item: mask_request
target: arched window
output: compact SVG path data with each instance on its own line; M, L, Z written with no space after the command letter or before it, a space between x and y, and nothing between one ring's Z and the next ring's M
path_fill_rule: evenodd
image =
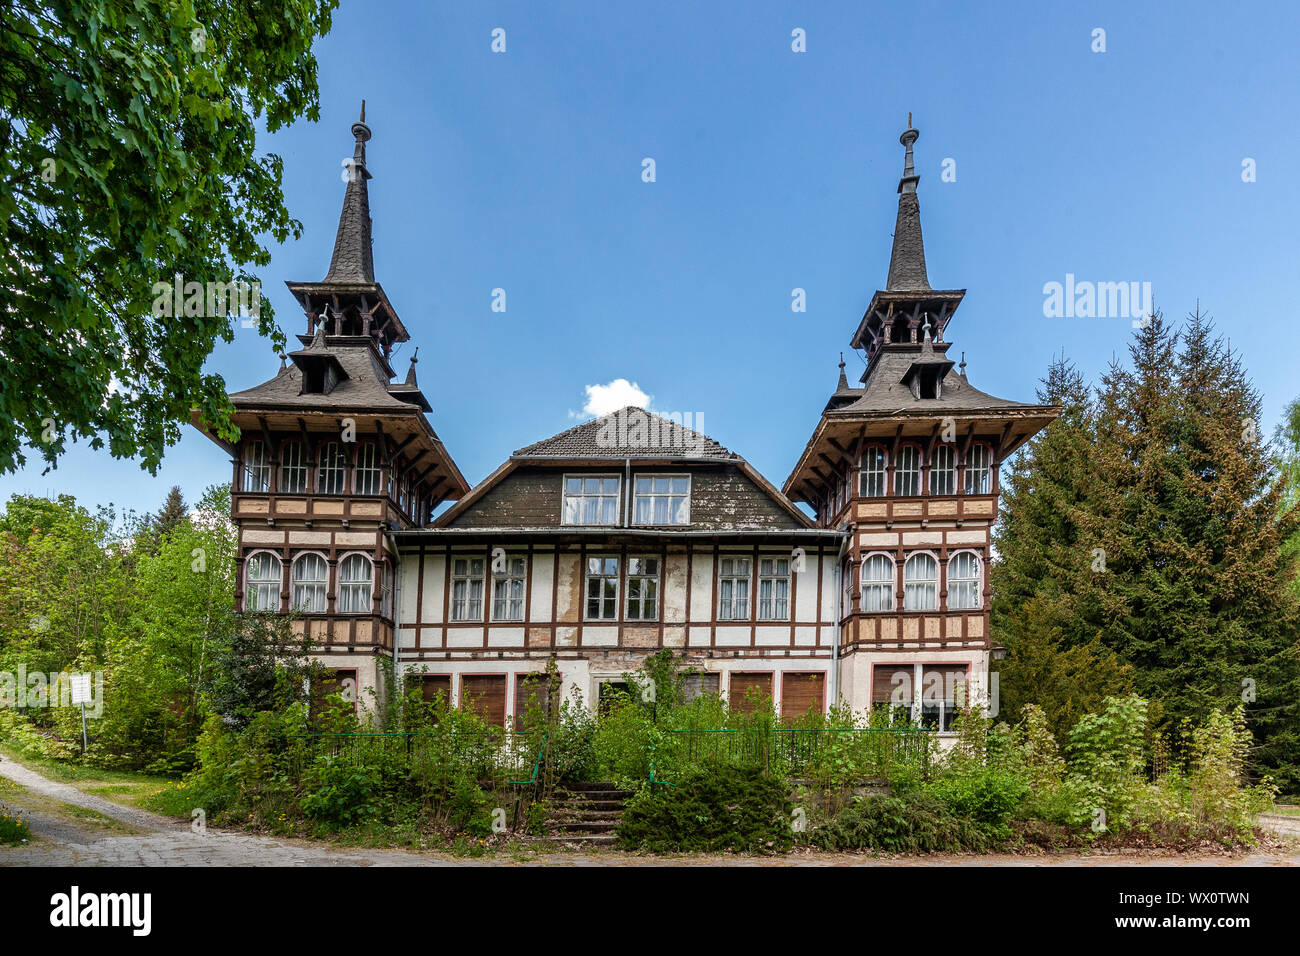
M342 494L344 489L344 479L346 460L338 443L330 442L321 449L317 473L317 493L324 494Z
M246 565L246 583L245 610L249 612L265 611L278 612L280 608L280 599L282 575L282 568L280 560L269 552L259 552L250 557Z
M380 493L381 483L381 473L378 463L378 448L373 442L366 442L359 445L357 449L353 483L353 492L362 495L376 495Z
M949 560L947 581L948 589L948 608L953 610L962 609L979 609L982 605L980 560L975 553L967 551L955 553Z
M965 493L969 495L990 493L991 449L985 444L975 444L968 449L965 473Z
M938 564L935 558L927 553L917 553L908 558L904 566L904 609L909 611L937 610L938 573Z
M328 569L325 560L319 555L310 553L299 556L294 562L292 568L292 609L309 613L324 613L326 609L326 596Z
M270 469L266 446L262 441L253 441L246 444L244 451L244 471L243 490L249 492L265 492L269 491Z
M902 496L915 496L920 494L920 451L917 446L908 444L900 447L895 471L895 495Z
M894 563L889 556L882 554L869 555L862 563L861 572L862 587L861 592L861 609L865 612L893 611L895 606L895 578Z
M930 495L956 495L956 456L954 447L949 444L940 444L935 449L931 463L929 475L930 483Z
M369 558L360 554L351 554L339 564L339 585L337 609L341 613L369 613L371 609L373 586L373 567Z
M303 447L301 441L289 441L282 448L278 491L282 493L304 493L307 487L307 466Z
M865 448L862 456L860 484L862 497L884 497L887 492L886 455L884 449L876 444Z

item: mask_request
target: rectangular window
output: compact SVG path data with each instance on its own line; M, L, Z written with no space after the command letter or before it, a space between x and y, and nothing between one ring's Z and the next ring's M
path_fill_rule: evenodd
M968 451L965 472L965 493L969 495L986 494L990 493L991 452L988 446L980 444L970 446Z
M563 523L569 525L619 525L619 478L615 476L564 476Z
M790 723L799 722L813 715L821 715L824 710L824 703L826 676L824 672L797 673L784 672L781 681L781 714L783 722Z
M652 557L628 557L627 604L626 618L630 621L653 621L657 619L657 610L659 583L659 559Z
M951 731L956 714L967 707L967 667L963 665L917 663L912 665L876 665L873 675L872 708L889 708L892 723L924 727L941 731Z
M720 677L719 673L696 672L687 674L684 678L681 691L682 697L682 702L687 704L700 697L708 695L715 696L720 695Z
M307 468L303 447L300 441L290 441L282 449L281 454L282 458L281 462L278 491L282 493L296 494L303 493L307 486Z
M382 616L391 620L394 618L393 605L392 570L387 561L383 561L380 565L381 597L381 612Z
M690 476L652 476L640 475L635 478L634 523L640 525L689 525Z
M600 556L587 558L586 583L586 619L591 621L606 620L617 620L619 592L619 558L611 556Z
M785 558L761 558L759 564L758 619L763 620L789 620L789 603L790 577L789 560Z
M500 570L494 570L493 583L492 621L523 621L526 568L526 561L524 557L507 556Z
M895 472L895 496L915 496L920 494L920 482L919 449L913 445L904 445L899 449Z
M461 709L476 713L485 723L495 726L505 726L507 679L506 675L461 675Z
M344 479L346 464L346 460L338 444L332 442L327 444L321 449L317 473L317 492L321 494L342 494L344 489Z
M482 621L483 613L484 560L480 558L455 558L453 562L452 579L451 617L453 621Z
M377 461L377 447L372 443L368 442L358 446L354 476L354 493L361 495L376 495L380 493L381 473Z
M269 490L270 470L266 447L262 441L252 441L245 446L244 464L245 466L243 491L264 493Z
M741 673L732 671L729 678L728 697L728 706L731 711L748 714L771 704L773 695L773 675L769 673Z
M863 452L860 479L861 495L865 497L882 497L886 495L887 487L886 460L884 449L877 446L870 446Z
M719 561L719 585L718 620L749 620L749 594L752 565L750 558L724 557Z
M930 495L956 495L956 483L955 450L952 445L942 444L935 448L932 459L929 473L930 489Z

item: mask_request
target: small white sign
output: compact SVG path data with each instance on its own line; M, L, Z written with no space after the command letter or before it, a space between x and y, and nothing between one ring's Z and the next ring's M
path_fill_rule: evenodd
M87 673L70 675L71 703L75 705L91 703L91 675Z

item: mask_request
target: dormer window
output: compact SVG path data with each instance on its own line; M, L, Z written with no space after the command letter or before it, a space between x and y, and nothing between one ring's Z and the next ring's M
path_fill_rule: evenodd
M640 475L635 478L634 523L638 525L685 525L690 523L690 477L685 475L665 476L656 475L650 476Z
M562 523L568 525L619 525L619 492L620 478L616 476L565 476L562 512Z

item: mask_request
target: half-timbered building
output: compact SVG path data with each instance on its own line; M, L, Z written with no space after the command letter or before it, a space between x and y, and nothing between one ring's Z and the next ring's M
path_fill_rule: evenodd
M693 670L692 691L721 693L737 707L764 696L787 718L842 702L856 709L903 706L929 725L947 729L958 706L985 696L990 647L988 566L1001 463L1060 410L996 398L975 388L950 358L945 334L965 291L932 289L924 258L910 122L887 286L874 294L849 343L866 354L860 385L849 386L844 370L792 472L779 491L741 456L682 422L629 407L519 449L471 491L432 429L414 369L398 384L388 358L408 334L373 275L363 111L330 270L322 282L288 284L304 311L307 330L274 379L231 396L242 438L226 448L234 462L233 517L240 529L239 608L294 613L330 667L381 694L385 662L405 681L504 724L523 710L530 682L555 660L564 696L593 703L656 650L670 649Z

